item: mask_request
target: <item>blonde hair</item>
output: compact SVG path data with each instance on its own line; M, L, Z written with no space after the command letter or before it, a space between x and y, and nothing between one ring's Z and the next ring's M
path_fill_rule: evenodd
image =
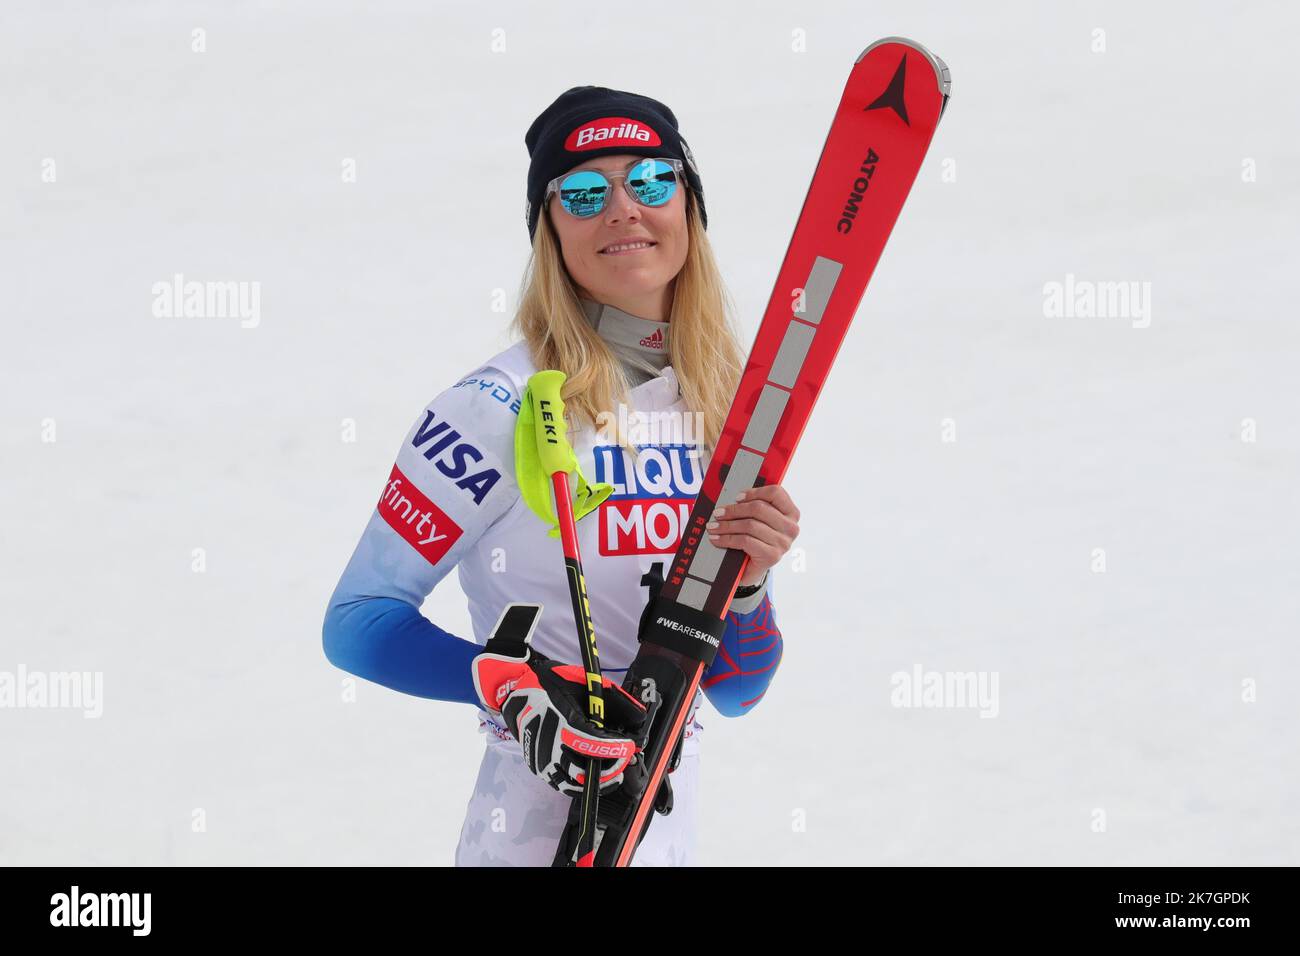
M620 361L584 315L577 288L563 262L560 243L545 207L535 230L533 247L521 289L520 304L510 328L527 343L537 369L558 369L567 373L562 395L567 412L581 424L596 425L602 412L614 415L616 441L636 456L637 452L617 422L616 401L630 407L629 384ZM715 448L739 382L745 358L734 321L734 309L698 214L691 189L685 188L688 254L674 281L668 363L673 367L687 408L699 415L703 444L710 453Z

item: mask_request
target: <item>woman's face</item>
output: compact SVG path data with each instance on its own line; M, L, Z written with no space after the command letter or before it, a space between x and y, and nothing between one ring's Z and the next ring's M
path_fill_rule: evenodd
M611 180L614 187L604 210L588 219L579 219L566 212L556 194L549 199L548 212L560 239L564 262L573 280L595 300L612 304L629 303L643 314L656 310L651 304L666 292L685 262L688 247L685 186L681 179L670 201L661 207L647 207L632 200L620 180ZM606 174L624 172L643 157L628 154L603 156L577 165L571 170L594 169ZM648 241L651 246L629 250L614 248L632 241Z

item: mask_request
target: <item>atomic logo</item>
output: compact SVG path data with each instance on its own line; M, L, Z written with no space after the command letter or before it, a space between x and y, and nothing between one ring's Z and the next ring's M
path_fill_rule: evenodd
M878 109L892 109L902 120L906 125L911 126L907 113L904 93L905 87L905 72L907 57L905 52L886 90L873 102L863 109L864 111Z

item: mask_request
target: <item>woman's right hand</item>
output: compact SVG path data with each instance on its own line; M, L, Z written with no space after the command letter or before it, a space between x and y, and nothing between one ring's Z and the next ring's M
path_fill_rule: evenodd
M584 667L552 661L526 644L532 630L532 621L525 623L526 637L498 641L496 631L483 652L471 662L475 688L485 709L499 716L521 746L528 768L561 793L576 794L583 790L589 757L600 759L600 789L604 791L620 784L629 761L643 748L648 727L646 706L607 678L601 678L605 717L603 728L595 726L586 715L587 691ZM498 632L508 620L509 607L498 624ZM515 609L541 607L515 604Z

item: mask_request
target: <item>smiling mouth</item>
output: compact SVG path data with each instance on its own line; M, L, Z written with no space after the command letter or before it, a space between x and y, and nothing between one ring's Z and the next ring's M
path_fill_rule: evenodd
M657 242L646 240L614 243L600 250L601 255L623 255L646 251L656 246Z

